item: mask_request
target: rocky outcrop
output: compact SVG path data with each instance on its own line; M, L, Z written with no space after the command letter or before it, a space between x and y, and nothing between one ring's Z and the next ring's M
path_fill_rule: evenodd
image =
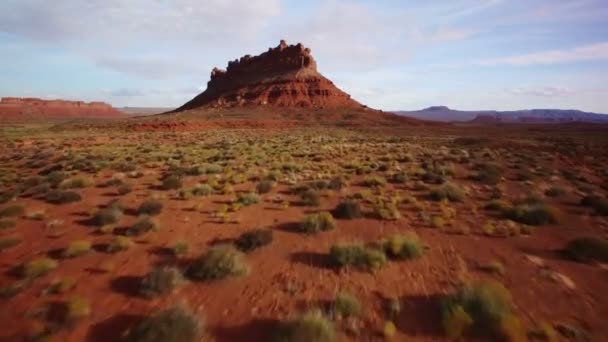
M311 50L300 44L288 45L283 39L279 45L258 56L245 55L239 59L229 62L226 70L215 68L211 71L211 75L206 90L175 111L182 111L201 107L216 108L226 108L256 106L284 107L323 108L362 107L347 94L336 87L333 83L318 72L316 62L311 54Z
M90 118L119 117L124 115L110 105L103 102L92 102L57 100L46 100L35 98L27 98L5 97L0 100L0 118L7 119L23 119L66 118Z

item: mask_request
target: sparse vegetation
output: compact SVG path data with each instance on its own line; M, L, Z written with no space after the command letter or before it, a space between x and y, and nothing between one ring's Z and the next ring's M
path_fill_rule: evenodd
M4 208L0 210L0 218L6 218L11 217L20 216L24 214L25 210L24 206L20 205L12 205Z
M241 276L247 274L250 268L244 263L242 255L232 247L228 246L218 246L212 248L205 254L194 260L192 264L188 268L187 273L188 277L197 280L217 280L232 276Z
M45 257L41 257L28 262L22 266L22 276L27 279L31 279L40 277L45 275L56 268L57 268L58 264L55 260Z
M327 212L319 212L321 213L311 214L306 216L299 226L299 231L308 234L313 234L334 229L336 225L332 215Z
M386 262L386 255L380 250L368 247L365 247L359 244L338 244L331 247L329 255L329 258L332 264L339 267L351 266L362 270L375 271L381 268Z
M159 215L162 211L163 207L163 203L157 200L147 200L140 204L140 205L137 210L138 215L142 215L153 216Z
M342 202L338 204L338 206L334 209L333 214L336 218L343 219L354 219L359 218L363 216L361 211L360 206L357 202L348 200Z
M126 234L130 236L138 236L151 231L158 231L159 227L158 223L152 218L148 216L142 216L127 230Z
M452 202L461 202L465 197L465 192L461 187L456 185L452 183L446 183L430 192L430 196L433 200L438 201L448 200Z
M414 259L419 257L423 255L425 250L425 246L421 242L416 234L414 232L402 235L395 235L386 240L383 245L387 255L392 258L399 259Z
M325 342L332 342L336 340L333 324L324 316L320 310L311 310L301 315L282 324L277 331L274 339L278 342L302 342L306 341Z
M267 245L271 243L273 239L273 235L272 230L266 229L254 229L245 232L238 237L234 243L237 249L244 252L250 252L256 249Z
M117 223L121 219L123 215L123 211L119 207L115 206L110 206L100 210L91 217L90 221L93 225L101 227Z
M532 204L518 204L512 207L506 208L502 211L505 218L521 223L534 226L552 223L557 223L558 215L556 210L549 206L543 203L536 203Z
M129 330L125 341L134 342L196 342L203 329L203 322L187 309L180 307L170 309L166 310L144 319Z
M574 260L581 262L585 262L596 261L604 263L608 263L608 241L604 239L592 237L586 237L582 238L579 238L569 241L564 251L566 255Z
M109 245L108 244L107 251L109 253L116 253L122 251L127 250L132 247L133 243L128 237L122 236L115 236Z
M345 318L355 316L360 316L362 308L360 304L356 297L346 292L339 292L336 297L333 304L333 309L335 313L341 317Z
M66 190L50 190L46 195L46 199L48 203L55 204L65 204L77 202L83 200L80 194L74 191Z
M150 297L171 292L174 288L183 283L184 279L181 272L175 267L160 266L155 268L144 277L141 283L140 292L143 296Z
M71 242L63 251L61 255L65 258L72 258L80 256L89 253L91 250L91 242L84 240L79 240Z

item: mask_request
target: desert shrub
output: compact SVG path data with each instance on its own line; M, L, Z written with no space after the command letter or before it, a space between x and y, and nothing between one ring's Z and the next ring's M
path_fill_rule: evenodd
M579 238L569 241L564 251L566 255L574 260L582 262L597 261L605 263L608 262L608 241L604 239L593 237L582 237L584 238Z
M278 342L302 342L306 341L325 342L332 342L336 340L333 324L324 316L320 310L312 310L286 322L279 327L275 335L274 340Z
M163 190L173 190L180 189L182 186L182 181L180 176L176 175L168 175L167 177L163 178L161 184L160 188Z
M132 247L133 243L130 239L124 236L115 236L108 246L106 251L109 253L115 253L121 251L127 250Z
M159 215L162 211L163 207L163 203L157 200L154 200L150 199L152 200L147 200L140 204L140 205L137 210L138 215L143 215L154 216Z
M206 184L198 184L193 187L191 191L192 195L197 196L208 196L212 194L213 194L213 188L210 186Z
M57 268L58 264L55 260L46 257L42 257L33 260L27 263L22 266L22 276L27 279L37 278L42 276Z
M330 262L334 265L340 267L352 266L362 270L374 271L382 267L386 262L386 257L383 252L372 248L367 248L359 244L345 245L347 244L338 244L331 247L329 255Z
M446 183L441 186L431 191L430 196L433 200L437 201L448 200L452 202L460 202L465 198L465 193L463 189L459 186L455 184L451 183Z
M189 247L188 243L185 241L177 241L171 248L171 249L174 255L178 256L187 254Z
M484 207L486 210L495 211L502 211L508 208L508 204L501 200L495 199L496 200L492 200Z
M65 258L71 258L83 255L89 253L91 250L91 242L84 240L76 240L78 241L73 241L63 250L62 255Z
M91 309L89 301L83 298L79 297L73 297L67 301L66 306L67 311L65 319L69 322L73 322L79 319L85 318L90 315Z
M397 172L399 173L395 173L390 176L389 181L392 183L402 184L406 182L408 178L407 173L403 172Z
M375 204L373 208L374 215L379 219L386 220L397 220L401 218L401 214L397 207L395 203L384 201L383 202Z
M504 217L513 221L529 225L542 225L550 223L557 223L557 213L555 209L545 204L517 204L519 205L504 209L502 212Z
M475 166L477 172L473 177L474 180L487 184L493 185L499 183L501 179L502 175L502 171L499 166L491 163L485 163L481 164Z
M262 194L264 194L270 192L275 185L275 182L271 180L263 180L256 185L256 189L257 193Z
M565 189L561 187L555 186L553 186L551 187L545 191L545 195L549 197L559 197L564 195L567 193Z
M115 206L109 206L105 208L98 211L91 217L90 221L93 225L101 227L117 223L121 219L123 215L123 211L119 207Z
M245 232L238 237L234 243L237 249L244 252L249 252L261 247L262 247L271 243L273 239L273 234L272 230L264 229L254 229Z
M334 220L331 214L327 212L319 212L321 213L311 214L306 216L299 226L299 231L305 233L310 234L314 234L322 231L326 231L334 229L336 225Z
M516 340L523 340L523 332L514 311L510 292L500 283L493 280L483 280L470 283L466 283L459 288L454 295L448 297L443 303L442 313L443 317L443 326L449 338L459 338L468 334L497 339Z
M237 197L237 203L238 203L244 206L247 206L255 204L259 202L259 197L254 193L239 193Z
M327 185L327 188L333 190L340 190L345 187L349 185L348 184L343 178L339 177L335 177L331 179Z
M46 202L53 204L64 204L77 202L81 200L82 198L80 194L74 191L67 190L50 190L46 195Z
M414 232L402 235L394 235L384 242L383 246L387 256L397 259L412 259L417 258L423 255L425 251L425 246Z
M0 220L0 230L3 230L15 227L16 226L16 222L13 220Z
M589 207L595 210L598 214L603 215L608 215L608 200L604 198L594 195L588 195L583 198L580 202L582 206Z
M171 292L173 289L184 281L182 273L175 267L160 266L155 268L145 276L142 280L140 288L140 292L143 296L150 297Z
M17 216L23 215L25 210L25 207L21 205L11 205L0 210L0 218L14 217Z
M318 206L320 203L320 196L318 192L316 190L312 189L308 189L302 192L301 192L300 196L302 204L308 206Z
M492 274L499 275L503 275L505 272L504 266L501 262L497 261L492 261L488 263L480 266L479 269L482 271Z
M124 195L129 193L132 191L132 187L130 184L124 183L122 184L120 184L116 189L118 195Z
M369 176L364 179L363 184L364 186L369 187L382 187L386 184L386 180L384 178L377 176Z
M157 231L159 228L158 223L152 218L148 216L142 216L127 230L126 234L130 236L138 236L151 231Z
M333 309L335 313L341 317L346 318L348 317L359 316L362 310L361 305L356 297L346 292L339 292L333 302Z
M197 280L217 280L232 276L241 276L248 273L248 267L242 259L242 254L230 246L218 246L212 248L205 254L196 259L188 268L187 275L191 278Z
M125 340L131 342L194 342L198 340L199 335L203 329L203 325L193 313L186 309L179 307L166 310L144 319L128 331Z
M342 219L354 219L362 217L362 215L359 203L352 201L348 200L340 203L337 206L333 211L333 215L337 218Z
M58 280L53 281L47 289L45 289L43 293L47 295L50 294L62 294L66 293L72 289L76 286L78 281L77 278L71 277L65 277Z
M0 252L13 247L21 243L23 240L21 237L17 236L11 236L13 237L8 237L0 239Z
M89 187L92 183L93 182L89 179L80 177L76 177L76 178L67 179L62 181L59 185L59 188L64 189L77 189Z

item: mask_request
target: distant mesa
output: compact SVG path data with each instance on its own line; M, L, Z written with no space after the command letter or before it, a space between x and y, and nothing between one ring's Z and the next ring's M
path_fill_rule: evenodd
M176 110L176 112L203 107L203 108L274 107L314 108L362 108L361 104L352 99L350 95L339 89L329 80L317 71L317 64L311 53L310 49L305 47L300 43L293 45L289 45L282 39L279 45L257 56L246 55L236 60L229 62L226 70L215 68L211 71L211 75L206 90Z
M123 117L122 113L108 104L103 102L92 102L57 100L47 100L36 98L5 97L0 100L0 119L13 119L17 120L24 119L50 119L73 118L106 118Z

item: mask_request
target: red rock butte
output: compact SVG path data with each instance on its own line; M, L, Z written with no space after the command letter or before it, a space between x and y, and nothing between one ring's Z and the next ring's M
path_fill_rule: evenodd
M102 102L92 102L57 100L46 100L35 98L27 98L5 97L0 100L0 118L7 119L33 119L56 118L89 118L120 117L124 115L109 104Z
M261 107L261 106L303 108L359 108L364 107L354 100L346 93L336 87L333 83L318 72L316 62L311 54L311 50L300 43L293 45L289 45L282 39L279 45L258 56L245 55L239 59L229 62L226 70L214 68L211 73L211 77L206 90L179 108L174 111L178 112L201 107L208 108Z

